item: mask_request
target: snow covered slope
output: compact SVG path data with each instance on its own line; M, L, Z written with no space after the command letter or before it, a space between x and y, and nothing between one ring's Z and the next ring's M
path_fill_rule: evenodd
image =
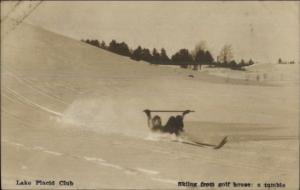
M176 68L153 66L105 51L66 37L23 23L1 39L1 83L2 173L3 186L7 188L18 188L15 180L56 180L55 188L60 188L58 180L73 180L75 188L177 188L177 181L207 181L222 182L226 180L238 182L282 182L292 189L297 189L298 169L298 144L299 100L297 77L286 83L271 83L253 80L236 79ZM188 135L198 141L215 143L224 136L229 136L229 141L225 147L217 151L209 148L198 148L170 141L173 137L156 136L149 133L146 124L146 118L142 110L147 109L191 109L197 112L187 115L185 128ZM298 77L297 64L294 69L286 69ZM50 188L47 186L37 186L33 185L28 188ZM169 115L163 115L164 122Z

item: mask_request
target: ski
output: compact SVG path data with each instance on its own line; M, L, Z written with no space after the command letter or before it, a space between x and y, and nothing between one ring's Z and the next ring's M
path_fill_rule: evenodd
M194 141L180 141L176 140L175 142L177 142L189 145L201 147L211 147L215 149L219 149L223 147L227 142L227 138L229 137L225 136L220 142L220 143L216 145L214 144L203 143Z
M151 112L183 112L187 110L185 110L148 110ZM189 112L194 112L196 111L192 111L192 110Z
M215 149L219 149L223 147L227 142L227 137L226 135L218 145L213 148Z

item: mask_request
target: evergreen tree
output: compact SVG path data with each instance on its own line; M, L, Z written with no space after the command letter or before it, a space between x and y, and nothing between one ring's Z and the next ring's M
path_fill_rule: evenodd
M204 51L205 50L200 49L196 52L195 57L195 59L196 63L201 64L201 65L206 63L206 55Z
M158 51L157 51L155 47L152 52L152 58L151 63L156 64L160 64L160 55Z
M137 61L141 60L142 49L141 46L138 46L133 52L131 55L131 57L133 60L137 60Z
M250 59L247 65L248 66L255 64L253 63L255 62L251 59Z
M103 40L100 45L100 48L105 49L107 48L105 42Z
M239 64L241 67L246 65L245 61L243 60L245 59L241 59L240 63Z
M152 56L149 49L145 48L143 48L141 52L141 59L148 62L151 62L152 58Z
M121 55L128 56L132 55L131 54L128 46L125 42L123 42L119 44L117 42L117 48L116 52Z
M112 40L109 45L108 50L112 52L116 53L120 55L126 56L130 56L131 55L128 45L124 42L119 43L114 40Z
M114 52L116 51L117 44L116 40L112 40L109 45L108 48L109 51Z
M229 64L229 67L234 68L238 67L237 66L237 64L235 60L231 60Z
M162 47L160 54L160 59L159 63L162 64L167 64L171 61L169 57L168 57L165 49L163 48Z
M209 51L206 51L205 54L205 63L209 65L213 64L214 60L214 59Z
M171 59L174 64L177 64L184 68L187 68L189 64L193 64L193 60L192 56L187 49L180 49L178 52L173 55Z

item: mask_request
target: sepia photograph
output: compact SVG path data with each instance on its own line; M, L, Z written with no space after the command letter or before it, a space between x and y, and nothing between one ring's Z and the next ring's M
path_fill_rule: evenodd
M141 189L254 190L299 190L299 142L300 104L299 88L300 44L300 1L294 1L74 1L1 1L1 190L38 189Z

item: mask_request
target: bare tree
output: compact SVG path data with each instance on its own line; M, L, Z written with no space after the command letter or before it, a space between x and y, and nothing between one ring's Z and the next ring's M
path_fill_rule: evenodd
M230 63L233 59L233 55L232 46L230 44L226 44L222 49L218 57L218 61L222 63L226 63L224 64Z

